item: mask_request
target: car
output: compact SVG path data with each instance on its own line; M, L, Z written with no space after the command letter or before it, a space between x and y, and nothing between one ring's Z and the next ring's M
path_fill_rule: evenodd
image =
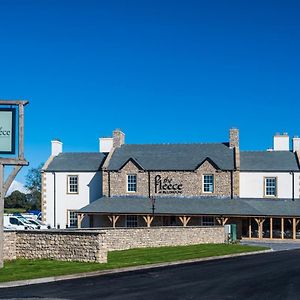
M24 218L21 218L17 216L11 215L4 215L4 227L9 228L7 229L24 230L31 229L35 229L36 226L35 226L29 222Z
M52 227L49 225L47 225L43 223L39 220L38 219L26 218L27 220L28 221L35 226L37 226L37 229L49 229Z

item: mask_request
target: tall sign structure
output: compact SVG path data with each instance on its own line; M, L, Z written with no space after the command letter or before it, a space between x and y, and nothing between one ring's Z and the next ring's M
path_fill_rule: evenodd
M4 267L3 266L4 234L3 232L4 200L5 195L16 176L23 166L27 166L29 164L24 157L24 108L29 102L25 100L0 100L0 268ZM5 180L4 175L4 166L14 166L11 172ZM16 146L16 136L18 140L17 147ZM4 157L1 155L7 155Z

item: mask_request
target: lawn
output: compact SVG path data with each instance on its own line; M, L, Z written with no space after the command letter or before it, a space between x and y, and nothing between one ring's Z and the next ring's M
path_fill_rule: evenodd
M4 208L4 213L10 214L17 213L25 213L26 211L26 209L22 208Z
M134 249L119 251L113 251L108 253L108 264L73 262L65 262L50 260L31 260L19 259L12 261L6 261L3 269L0 269L0 282L37 278L77 273L111 269L123 267L134 266L156 263L207 257L264 250L269 249L265 247L257 247L244 245L222 244L204 244L200 245L152 248Z

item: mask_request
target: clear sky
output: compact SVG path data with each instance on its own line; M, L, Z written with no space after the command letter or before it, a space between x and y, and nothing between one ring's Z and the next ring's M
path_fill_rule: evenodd
M272 145L272 137L275 132L287 132L292 136L300 133L300 1L245 1L188 1L140 0L134 1L64 0L0 0L0 99L27 99L31 102L26 108L25 146L26 156L33 168L46 160L50 153L50 139L57 137L64 142L64 151L98 151L98 137L109 136L114 128L121 128L126 134L126 143L224 142L228 140L229 127L238 127L240 131L241 148L245 150L266 149ZM16 180L24 181L25 168Z

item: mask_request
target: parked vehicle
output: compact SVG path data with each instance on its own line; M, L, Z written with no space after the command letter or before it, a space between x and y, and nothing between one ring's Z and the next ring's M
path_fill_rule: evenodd
M35 226L37 226L38 229L49 229L51 228L50 225L47 225L43 223L39 220L38 219L26 218L27 220L28 221Z
M8 228L9 229L24 230L31 229L35 229L35 226L34 226L24 218L21 218L17 216L9 215L4 215L4 227Z

